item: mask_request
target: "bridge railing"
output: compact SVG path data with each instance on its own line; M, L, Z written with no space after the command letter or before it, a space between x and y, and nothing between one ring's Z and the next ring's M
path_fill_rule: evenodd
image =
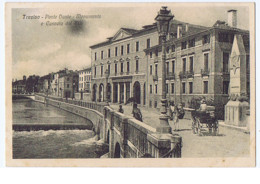
M162 157L181 157L181 150L182 140L180 136L178 135L167 134L163 134L156 132L156 128L150 126L129 116L127 116L121 113L116 112L107 105L104 109L104 118L110 122L110 129L119 137L120 135L120 140L110 140L113 141L112 146L115 142L119 142L123 151L122 157L157 157L155 158ZM113 150L109 150L112 152L113 154Z
M50 99L56 100L62 102L71 104L79 106L84 107L91 109L96 110L101 113L103 113L104 105L105 107L106 103L88 102L87 102L79 100L66 99L59 97L50 96L50 95L47 96L43 94L37 93L36 95L44 97L48 97Z

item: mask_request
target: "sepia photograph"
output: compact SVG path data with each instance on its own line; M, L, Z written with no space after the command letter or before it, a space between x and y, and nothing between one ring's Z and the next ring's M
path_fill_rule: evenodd
M255 3L166 3L6 3L5 11L6 67L6 166L70 166L115 167L255 167L255 136L256 132L255 105Z

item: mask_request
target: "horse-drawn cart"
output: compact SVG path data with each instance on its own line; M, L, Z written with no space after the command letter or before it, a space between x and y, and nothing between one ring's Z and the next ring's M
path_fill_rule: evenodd
M215 107L213 111L213 109L210 109L206 111L195 110L191 112L192 121L192 129L194 134L202 135L202 131L206 129L208 129L209 134L211 134L215 136L218 134L219 129L218 125L219 126L217 118L215 116Z

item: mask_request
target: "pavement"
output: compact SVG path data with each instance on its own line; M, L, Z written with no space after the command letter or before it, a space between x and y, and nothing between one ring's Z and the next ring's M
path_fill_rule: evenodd
M217 136L214 136L208 133L208 129L205 128L201 136L192 133L192 123L189 112L186 112L184 118L179 121L179 131L173 131L182 137L183 144L182 151L182 157L187 158L210 157L245 157L249 156L250 152L250 136L249 132L243 131L234 127L226 126L221 123L219 127L219 132ZM146 108L142 107L137 107L141 110L143 117L143 122L151 126L156 128L159 124L159 118L160 112L155 109ZM123 105L124 114L132 116L132 105ZM109 104L113 109L118 110L120 106L117 104ZM170 126L173 128L173 122L169 121Z

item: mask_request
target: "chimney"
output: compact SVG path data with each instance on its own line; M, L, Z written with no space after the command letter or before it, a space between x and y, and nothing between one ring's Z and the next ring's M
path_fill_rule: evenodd
M231 27L236 28L237 26L237 10L232 9L227 11L228 13L228 25Z
M182 24L178 24L177 29L177 38L183 37L182 36Z
M188 27L189 29L188 22L185 26L185 32L188 32Z

